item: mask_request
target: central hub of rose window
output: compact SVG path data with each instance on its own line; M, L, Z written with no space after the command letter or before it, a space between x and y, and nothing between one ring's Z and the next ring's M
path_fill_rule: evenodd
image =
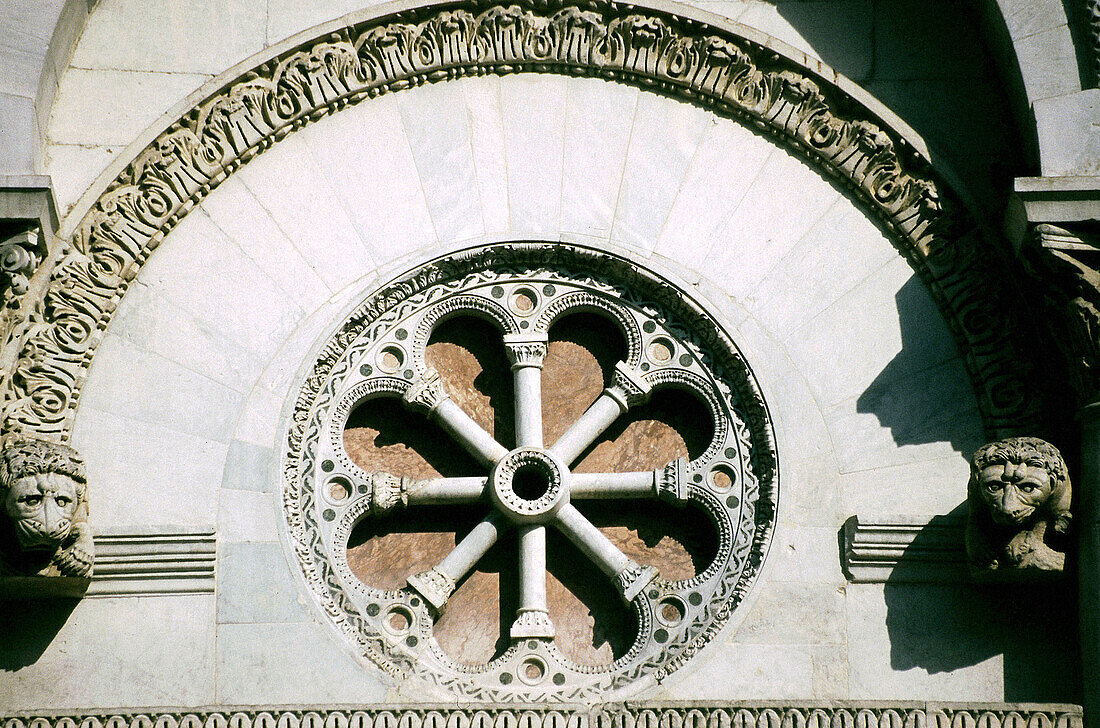
M491 478L490 502L506 517L517 524L543 524L551 522L562 507L568 504L570 474L565 465L552 454L540 448L525 447L511 451L493 467Z

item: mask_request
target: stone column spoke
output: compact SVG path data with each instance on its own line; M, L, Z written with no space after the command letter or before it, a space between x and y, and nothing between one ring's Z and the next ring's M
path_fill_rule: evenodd
M482 556L495 544L503 530L505 523L497 513L491 513L470 531L444 559L429 570L410 576L407 581L409 587L421 595L436 611L440 611L456 588L457 584L473 567Z
M557 514L555 525L587 556L605 573L615 579L617 586L624 600L630 603L658 574L657 570L650 566L642 566L624 554L593 524L571 504L565 504Z
M639 472L613 473L575 473L571 475L570 496L575 499L651 498L656 496L654 482L654 471L643 471Z
M510 630L510 636L514 639L539 638L549 639L554 637L554 628L548 613L546 583L546 534L545 527L540 525L527 525L520 528L520 602L516 618Z
M482 501L485 497L486 477L455 477L453 478L438 478L418 481L414 481L410 486L407 493L407 501L409 505L449 505L466 504Z
M403 397L406 406L426 412L429 417L434 420L459 444L481 463L491 467L509 451L501 445L452 400L444 389L437 372L433 369L427 369L419 379L413 382Z
M541 379L541 371L547 351L547 334L540 334L509 334L504 337L506 352L510 362L514 380L514 394L516 438L518 447L543 447Z
M647 401L651 386L624 362L619 362L616 366L612 385L608 387L563 435L549 449L569 465L602 434L619 416L627 411L629 407Z

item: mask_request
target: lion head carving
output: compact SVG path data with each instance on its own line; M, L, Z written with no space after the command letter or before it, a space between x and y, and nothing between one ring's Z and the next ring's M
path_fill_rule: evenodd
M85 466L77 452L66 445L30 440L20 440L8 444L0 454L0 501L7 522L0 557L0 569L17 574L57 575L85 577L90 574L93 557L92 539L87 524L87 500Z
M1057 448L1041 439L1030 437L1014 437L990 443L978 449L973 455L968 490L969 517L966 538L968 557L974 569L1025 568L1059 571L1064 568L1064 554L1047 545L1048 527L1055 533L1066 533L1070 524L1071 487L1065 462Z

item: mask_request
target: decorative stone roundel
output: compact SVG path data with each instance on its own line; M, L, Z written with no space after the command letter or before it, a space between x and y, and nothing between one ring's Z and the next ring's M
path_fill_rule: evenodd
M327 342L302 385L289 426L285 464L285 511L292 544L314 597L358 652L398 678L417 675L461 697L500 701L610 699L638 691L679 667L718 633L753 582L770 541L778 491L774 440L766 408L746 363L715 318L686 292L659 276L612 254L562 244L514 243L484 247L439 258L382 287L364 301ZM624 654L606 666L577 665L557 648L546 601L546 528L557 529L609 579L634 614L639 636ZM569 467L615 420L663 386L684 390L705 404L713 425L713 438L699 457L678 459L650 472L573 473ZM425 364L425 348L434 327L448 317L466 315L486 319L499 329L512 371L515 412L515 443L498 443L449 397L437 372ZM408 577L406 588L387 591L366 586L353 575L346 556L352 528L363 519L400 518L399 510L439 504L482 505L484 516L436 566ZM484 469L469 476L415 480L397 474L364 472L349 456L342 437L351 411L379 397L400 398L406 407L433 420ZM464 665L447 656L433 634L433 623L463 579L506 529L518 530L519 607L510 631L511 647L485 665ZM580 311L604 315L622 331L627 351L604 391L554 443L543 442L541 372L549 328L559 317ZM670 520L689 503L705 512L717 532L717 556L692 578L673 581L622 553L582 512L584 500L651 499L662 501Z

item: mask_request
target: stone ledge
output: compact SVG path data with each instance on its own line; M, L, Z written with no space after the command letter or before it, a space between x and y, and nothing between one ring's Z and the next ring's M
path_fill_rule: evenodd
M91 578L39 576L0 576L0 599L17 600L214 593L215 588L216 538L213 530L194 532L154 532L131 534L94 535L95 561Z
M569 704L513 704L485 703L460 706L442 704L410 706L382 705L368 707L264 706L110 712L18 713L7 716L0 728L153 728L353 728L976 728L1082 728L1082 710L1078 705L1021 703L836 702L730 703L684 701L680 702L637 702L588 706Z
M1060 224L1100 220L1100 176L1067 176L1063 177L1022 177L1015 180L1013 193L1010 197L1005 220L1006 234L1018 250L1023 242L1030 226L1037 223L1049 223Z
M108 534L95 536L96 560L87 596L94 597L214 592L215 552L215 535L212 530L196 532L166 532L139 534Z
M842 564L849 581L868 583L898 582L923 583L945 583L969 581L964 543L964 521L946 516L938 516L931 519L901 518L875 521L857 516L853 516L845 522L842 532Z
M58 229L59 223L50 176L37 175L0 175L0 222L9 221L19 221L34 222L43 232L43 239L50 240Z

